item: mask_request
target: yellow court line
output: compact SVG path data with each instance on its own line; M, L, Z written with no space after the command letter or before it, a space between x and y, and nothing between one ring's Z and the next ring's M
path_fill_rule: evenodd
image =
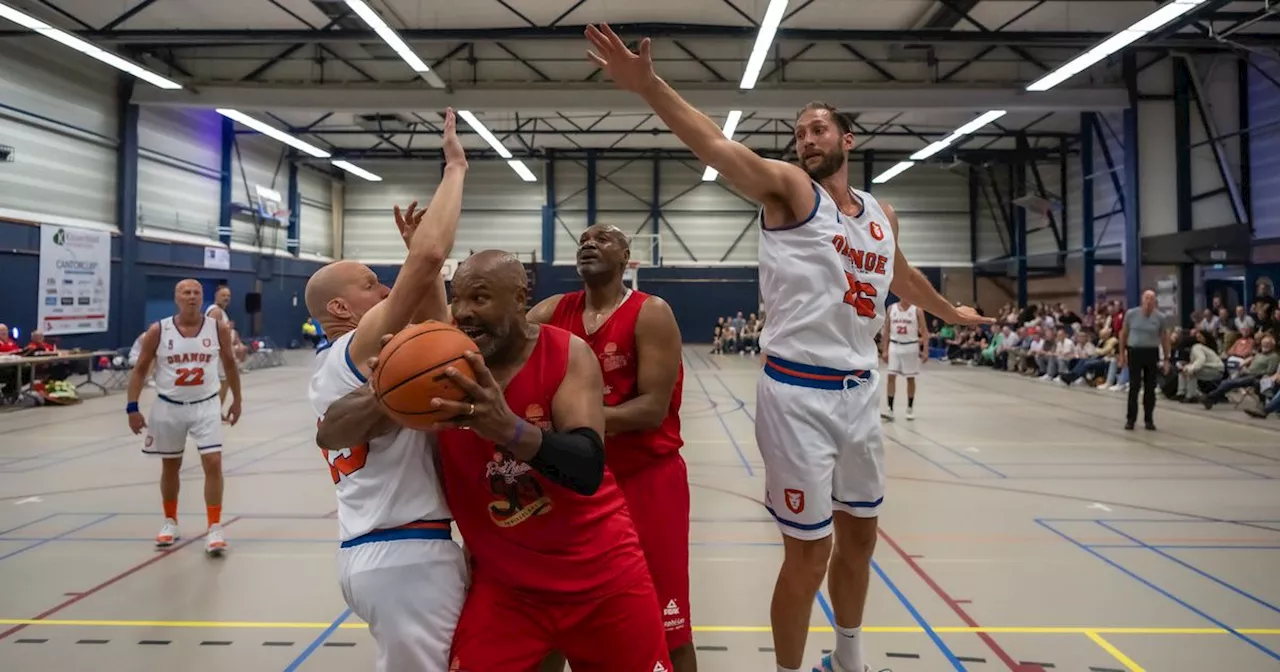
M325 629L331 627L332 623L318 622L199 621L137 620L0 619L0 625L95 627L250 629ZM1230 634L1226 630L1218 628L1102 627L1008 626L965 627L961 626L939 626L931 628L934 632L944 634L967 634L984 633L999 634L1086 635L1112 634L1123 635L1213 635ZM770 626L694 626L694 632L715 633L767 633L771 631ZM920 634L925 632L923 628L916 626L865 626L864 633ZM1235 629L1238 633L1252 635L1280 635L1280 628L1257 628L1253 629ZM342 623L339 629L366 629L365 623ZM810 632L830 633L834 630L827 625L810 627Z
M1108 641L1099 635L1097 632L1090 631L1085 633L1091 640L1125 666L1128 672L1145 672L1145 670Z

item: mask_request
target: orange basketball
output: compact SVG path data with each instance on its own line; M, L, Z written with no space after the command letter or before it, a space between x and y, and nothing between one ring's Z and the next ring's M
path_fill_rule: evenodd
M387 414L400 425L416 429L424 429L452 417L448 412L431 408L433 398L464 402L469 396L443 372L451 366L474 381L474 373L462 354L468 351L478 351L477 347L471 339L455 327L438 321L426 321L406 328L394 336L380 352L378 365L371 383L375 395Z

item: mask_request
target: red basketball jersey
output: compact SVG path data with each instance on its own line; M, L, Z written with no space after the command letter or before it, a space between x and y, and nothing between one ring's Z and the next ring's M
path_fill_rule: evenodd
M593 334L586 334L583 317L586 300L584 291L563 294L554 312L551 323L580 337L588 343L600 361L604 382L604 405L615 406L638 396L638 360L636 340L636 326L641 308L649 296L635 290ZM682 363L663 423L654 429L607 436L606 457L610 469L621 478L641 470L657 459L678 451L682 446L679 412L682 398L683 368Z
M476 575L517 590L587 599L624 590L647 576L647 566L621 490L608 469L596 494L584 497L550 481L526 463L467 429L440 432L439 445L446 497L467 547L472 551ZM544 325L528 361L505 388L505 399L513 412L547 432L553 429L551 418L552 401L566 373L569 359L570 333Z

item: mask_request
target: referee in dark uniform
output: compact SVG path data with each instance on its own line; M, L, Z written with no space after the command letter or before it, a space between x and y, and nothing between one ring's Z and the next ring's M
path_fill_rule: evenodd
M1137 417L1139 387L1142 391L1145 429L1155 430L1153 415L1156 401L1157 378L1162 356L1166 358L1170 356L1169 330L1167 320L1157 309L1155 291L1147 290L1142 295L1139 307L1131 308L1126 312L1120 337L1119 365L1129 367L1129 381L1126 430L1134 429Z

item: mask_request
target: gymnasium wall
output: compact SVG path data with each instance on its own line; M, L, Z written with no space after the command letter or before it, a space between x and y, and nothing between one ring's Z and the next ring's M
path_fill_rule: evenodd
M1252 208L1255 237L1260 240L1280 238L1280 85L1280 63L1273 59L1259 56L1251 59L1248 76L1249 88L1249 115L1251 127L1259 129L1251 134L1250 169L1252 184Z
M138 229L144 235L160 236L170 233L185 234L217 242L220 205L221 117L212 111L180 108L145 107L139 110Z

